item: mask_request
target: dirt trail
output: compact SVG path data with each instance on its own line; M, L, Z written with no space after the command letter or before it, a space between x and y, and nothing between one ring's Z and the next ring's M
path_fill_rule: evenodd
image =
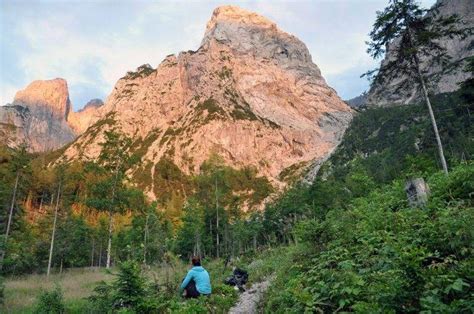
M229 310L229 314L253 314L257 313L258 305L261 300L264 293L270 285L270 279L265 280L265 281L253 284L250 288L240 295L238 302Z

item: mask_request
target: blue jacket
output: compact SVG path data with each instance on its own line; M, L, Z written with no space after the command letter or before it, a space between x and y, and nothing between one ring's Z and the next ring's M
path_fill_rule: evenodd
M211 291L211 287L210 278L208 272L201 266L194 266L189 270L180 287L180 291L183 291L184 289L192 279L195 281L197 290L201 294L210 294L212 290Z

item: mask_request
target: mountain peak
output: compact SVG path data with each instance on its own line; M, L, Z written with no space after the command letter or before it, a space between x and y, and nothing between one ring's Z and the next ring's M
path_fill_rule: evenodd
M222 22L229 23L250 24L256 26L268 28L276 28L276 24L264 17L258 14L241 8L237 6L228 5L224 5L216 8L212 14L211 20L207 23L206 32L212 30L218 23Z
M101 99L95 98L96 99L92 99L86 103L84 107L77 112L82 112L87 110L94 109L98 108L104 105L103 101Z
M275 23L268 19L256 13L234 6L228 5L219 7L214 10L211 18L207 25L205 34L200 46L205 50L217 47L216 51L223 49L230 49L241 55L245 55L259 59L274 60L284 67L300 66L303 64L313 67L311 57L309 51L304 43L294 36L279 29ZM314 68L319 77L319 70L315 65Z
M71 104L69 97L68 86L66 80L59 78L49 80L37 80L32 82L24 89L17 92L11 105L0 107L0 124L4 126L3 134L7 139L8 145L15 146L22 142L26 142L30 150L35 152L56 149L67 143L71 142L75 137L75 133L68 124L67 119L70 114ZM16 130L13 132L5 132L5 126L7 129Z
M57 79L45 80L37 80L32 82L24 89L17 92L14 98L13 105L17 105L28 108L33 111L38 110L45 110L43 109L51 110L52 114L58 118L66 119L71 108L67 82L61 78L55 78Z

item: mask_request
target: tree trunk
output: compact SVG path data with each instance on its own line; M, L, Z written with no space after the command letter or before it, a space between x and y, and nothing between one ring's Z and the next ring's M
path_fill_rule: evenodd
M113 216L111 211L109 211L109 227L108 238L107 253L106 269L110 268L111 257L112 235Z
M219 233L219 214L218 199L217 182L217 178L216 176L215 185L215 189L216 207L216 257L219 258L219 248L220 244Z
M91 263L91 268L94 267L94 261L95 245L95 239L93 239L92 242Z
M9 214L6 231L5 234L4 246L2 252L0 263L0 271L3 267L3 262L6 254L8 238L10 230L12 219L14 209L16 201L16 197L19 179L20 173L18 170L16 177L12 198Z
M42 209L44 197L45 192L43 191L40 202L39 211L41 214L42 210Z
M432 125L435 135L437 143L439 156L441 161L442 167L445 174L448 175L448 169L444 154L444 152L437 125L435 117L432 108L427 89L424 78L422 74L420 69L418 57L415 54L414 61L417 73L422 87L423 93L428 109Z
M99 269L100 269L102 261L102 241L100 242L99 251L99 258L98 265Z
M425 84L424 80L419 69L419 67L417 67L418 71L419 76L420 74L420 79L426 103L428 108L431 121L435 135L438 147L438 151L442 166L443 170L446 175L448 174L448 169L444 154L444 152L437 125L428 94Z
M148 230L148 226L149 216L147 213L146 217L145 226L144 235L144 239L143 260L143 264L146 265L146 256L147 248Z
M109 230L108 241L107 252L107 256L106 269L110 268L111 255L112 243L112 237L113 219L112 210L109 210ZM111 199L113 205L115 198L116 186L118 178L117 179L118 175L120 169L121 161L117 164L117 166L115 170L115 176L114 185L112 191L112 195Z
M51 268L52 259L54 246L54 243L56 228L58 211L61 187L61 182L60 180L58 187L55 210L54 216L53 227L51 238L48 263L47 273L47 277L49 277Z

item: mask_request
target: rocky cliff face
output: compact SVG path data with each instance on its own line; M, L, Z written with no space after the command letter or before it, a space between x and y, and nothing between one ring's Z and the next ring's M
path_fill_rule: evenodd
M452 62L456 63L456 68L449 73L443 74L440 80L431 86L431 90L437 93L451 92L459 89L459 83L464 81L471 77L472 73L465 72L466 58L474 56L474 35L464 39L456 38L444 38L440 43L447 50ZM375 81L368 93L366 103L369 106L383 106L412 103L418 101L421 94L414 84L407 84L407 77L401 76L397 76L389 79L382 83ZM466 24L465 26L474 27L474 1L470 0L438 0L437 4L440 5L438 14L442 16L450 16L454 14L458 15ZM422 59L421 70L425 72L429 82L432 75L440 72L440 67L430 67L426 66L428 59ZM393 56L389 48L384 61L382 61L382 66ZM426 13L432 15L434 11Z
M136 171L151 184L145 190L151 198L155 198L154 181L157 175L156 165L160 160L168 159L186 174L196 173L203 162L212 154L218 154L232 167L254 166L277 187L284 186L287 174L297 171L328 155L339 142L352 117L351 110L326 83L304 44L295 37L282 31L271 21L254 13L232 6L224 6L216 9L208 23L202 44L197 51L181 52L178 56L170 55L155 69L147 65L141 66L134 72L130 72L118 81L104 105L98 109L102 118L77 139L64 153L64 158L70 160L79 158L94 159L99 155L104 130L115 128L133 138L135 148L142 161Z
M56 149L74 140L76 136L84 131L93 118L90 118L97 109L90 106L84 109L84 112L74 113L71 109L71 105L67 83L64 79L59 79L34 81L23 90L17 92L12 103L5 106L0 106L0 134L8 146L15 147L22 143L28 145L30 151L35 152L42 152ZM73 116L73 123L70 123L71 116Z

